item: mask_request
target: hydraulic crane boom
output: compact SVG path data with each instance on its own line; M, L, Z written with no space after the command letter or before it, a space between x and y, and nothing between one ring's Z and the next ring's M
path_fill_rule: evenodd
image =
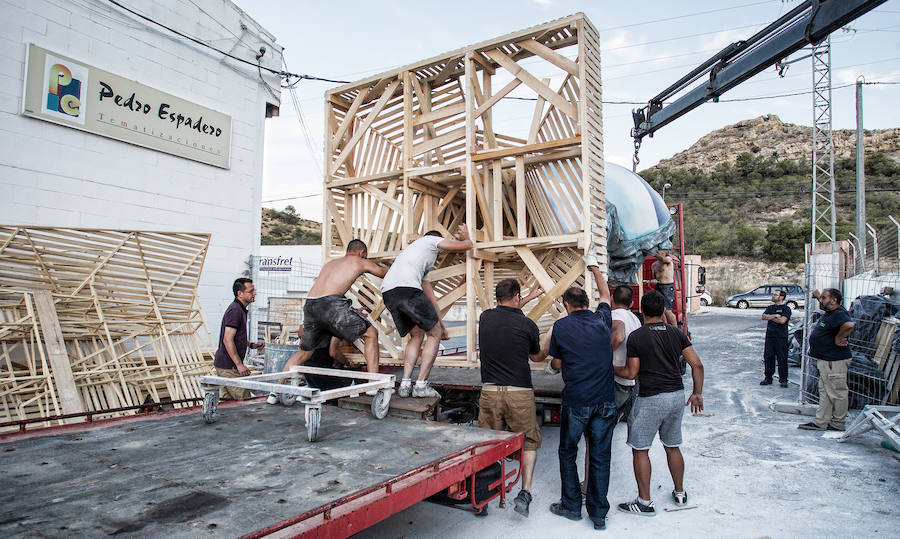
M644 136L651 135L659 129L709 100L717 100L720 95L806 46L817 43L834 31L887 1L885 0L807 0L745 41L739 41L728 46L650 100L646 106L633 111L634 127L631 134L635 141L636 152ZM708 73L708 81L698 85L668 105L663 103Z

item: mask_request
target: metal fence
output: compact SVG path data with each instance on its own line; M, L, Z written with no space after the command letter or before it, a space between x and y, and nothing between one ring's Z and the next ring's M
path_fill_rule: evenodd
M817 244L813 250L807 246L805 275L807 300L803 325L792 329L791 339L795 348L790 360L801 365L800 398L802 403L817 403L819 374L813 359L808 356L808 334L823 312L810 294L816 289L835 288L843 294L843 306L848 309L856 327L849 338L852 359L848 373L849 401L850 408L861 408L868 404L897 404L900 387L900 329L900 257L898 253L900 226L894 224L879 230L868 226L865 242L851 235L850 239L829 244Z
M285 333L295 335L302 319L302 307L309 290L321 270L321 265L306 263L296 257L289 258L279 257L253 256L250 260L250 273L257 291L255 302L249 307L249 327L250 335L255 335L258 340L275 341Z

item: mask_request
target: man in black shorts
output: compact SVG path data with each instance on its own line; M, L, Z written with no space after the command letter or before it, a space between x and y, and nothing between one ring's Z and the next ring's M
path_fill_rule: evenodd
M458 239L444 239L440 232L432 230L406 247L394 261L384 278L381 287L383 300L401 337L411 334L404 351L404 369L399 391L399 397L432 397L440 395L427 384L427 378L438 352L440 339L445 337L446 331L439 315L440 310L431 283L424 279L433 266L440 251L464 252L473 247L465 224L459 224ZM421 349L421 362L418 379L413 389L411 377Z
M674 271L674 263L672 258L667 250L659 249L656 255L657 260L650 266L654 277L651 281L657 291L661 293L665 299L665 319L669 324L676 325L676 318L673 311L675 298Z
M387 270L367 259L367 245L363 242L355 238L348 243L346 254L325 264L309 292L304 308L303 332L299 349L285 364L284 371L289 373L291 366L303 364L310 358L316 349L328 347L332 335L351 342L362 337L364 344L364 354L369 372L378 372L378 336L377 331L362 314L353 308L351 300L344 296L356 279L365 272L380 277L385 277ZM279 401L278 396L274 393L269 396L268 402L273 405Z

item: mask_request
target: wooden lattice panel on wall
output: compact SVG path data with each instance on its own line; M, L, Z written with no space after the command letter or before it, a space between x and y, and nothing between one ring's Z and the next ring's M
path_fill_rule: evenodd
M467 254L443 254L430 274L444 315L455 303L466 303L467 325L451 329L451 335L466 335L468 351L476 350L478 311L492 307L494 284L502 278L517 277L526 289L539 283L547 293L525 309L531 319L552 318L565 312L559 298L569 285L593 286L580 257L591 244L605 256L606 241L599 40L597 31L581 13L339 87L326 93L326 157L324 242L325 258L342 255L348 242L356 237L368 243L370 257L390 263L403 247L428 230L439 229L447 236L465 221L476 247ZM382 338L383 351L397 362L401 343L381 299L377 279L370 277L359 280L351 292L370 312ZM475 354L451 360L476 361Z
M210 338L197 299L197 286L209 243L209 235L199 234L34 227L0 226L0 422L108 409L203 396L196 377L209 372L212 363L205 344Z

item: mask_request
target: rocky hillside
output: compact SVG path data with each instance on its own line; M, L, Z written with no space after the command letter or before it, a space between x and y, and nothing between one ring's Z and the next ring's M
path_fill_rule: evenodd
M687 168L696 167L705 172L711 172L721 163L733 163L742 152L749 152L761 158L806 162L810 161L812 142L811 127L785 123L776 115L766 115L731 125L707 134L686 150L648 169L652 171L659 168ZM864 130L866 156L881 153L896 161L900 161L900 129ZM856 130L835 130L833 134L836 160L855 158Z
M261 239L262 245L315 245L321 243L321 223L314 221L300 218L292 206L288 206L282 211L266 208L262 208Z

